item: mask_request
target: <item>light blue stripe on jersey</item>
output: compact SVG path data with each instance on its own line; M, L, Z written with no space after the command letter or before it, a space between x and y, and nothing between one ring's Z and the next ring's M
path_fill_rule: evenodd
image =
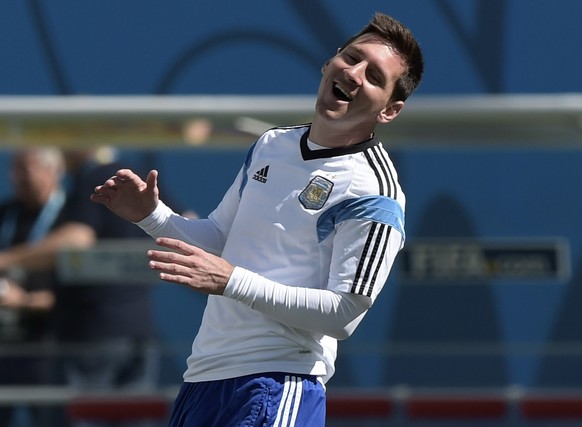
M396 229L405 239L404 224L404 211L397 201L389 197L377 195L379 196L369 196L347 199L333 206L321 215L318 220L317 228L318 238L319 242L323 241L334 230L336 225L343 221L351 219L361 220L361 219L373 221L388 225Z

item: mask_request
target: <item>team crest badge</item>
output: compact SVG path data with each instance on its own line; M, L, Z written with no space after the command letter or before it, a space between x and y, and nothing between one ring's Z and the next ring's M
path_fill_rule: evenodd
M306 209L315 210L321 209L323 207L329 196L333 187L333 182L330 181L320 176L317 176L312 179L307 187L303 190L299 196L299 200Z

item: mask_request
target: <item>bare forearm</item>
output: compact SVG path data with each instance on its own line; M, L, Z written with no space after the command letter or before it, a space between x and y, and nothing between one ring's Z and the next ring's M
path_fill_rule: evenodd
M0 278L0 307L3 307L15 310L32 311L48 311L55 305L55 297L53 291L47 290L27 291L18 283L5 278Z
M36 270L52 268L56 263L58 252L64 248L71 247L83 248L91 246L95 241L95 234L91 227L84 224L76 223L66 224L51 233L43 240L35 244L24 244L15 246L5 251L0 252L0 270L6 270L12 267L17 266L27 269Z
M27 293L27 297L23 303L21 308L25 310L38 311L48 311L53 307L55 302L55 298L53 293L49 291L35 291Z

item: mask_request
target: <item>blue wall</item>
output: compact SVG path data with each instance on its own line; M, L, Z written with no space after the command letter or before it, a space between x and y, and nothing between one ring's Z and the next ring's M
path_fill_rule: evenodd
M582 59L578 49L582 34L579 18L582 14L582 3L576 0L421 0L411 2L391 0L255 0L251 3L238 1L140 0L136 2L112 0L86 0L74 2L62 0L5 0L0 3L3 24L0 28L0 94L210 94L313 94L317 88L321 66L345 38L360 29L378 9L400 19L414 31L425 52L427 68L426 78L419 93L433 94L549 92L581 91Z
M582 176L582 152L577 150L545 149L527 151L522 149L469 147L465 149L442 150L434 148L397 151L394 155L407 196L406 224L409 247L415 240L433 238L502 239L525 242L538 239L563 239L569 249L565 255L573 270L561 278L549 278L433 281L411 280L403 276L401 256L387 287L354 336L340 346L341 375L336 378L337 383L381 386L406 384L419 387L474 386L500 387L514 384L533 387L551 386L578 387L582 384L581 353L576 351L582 336L581 285L582 232L579 224L582 213L582 197L577 189Z

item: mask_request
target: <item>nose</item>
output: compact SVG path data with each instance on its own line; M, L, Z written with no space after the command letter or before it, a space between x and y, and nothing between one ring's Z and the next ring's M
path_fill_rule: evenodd
M357 84L358 86L362 84L363 78L365 74L366 67L366 63L363 61L352 65L348 67L344 71L345 75L347 76L349 80Z

